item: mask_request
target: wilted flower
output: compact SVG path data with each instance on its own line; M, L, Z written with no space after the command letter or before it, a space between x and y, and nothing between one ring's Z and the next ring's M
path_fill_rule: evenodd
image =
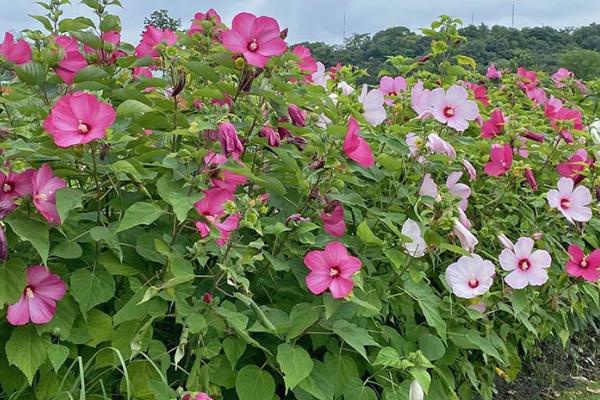
M288 114L290 117L293 124L299 127L304 127L306 124L305 119L305 115L304 111L297 106L293 104L288 105Z
M326 207L320 215L320 217L324 225L324 230L329 234L335 237L342 237L346 232L346 225L344 219L344 209L342 205L339 201L334 200Z
M40 213L49 223L60 224L61 222L56 206L56 190L66 187L66 182L62 179L54 176L52 170L48 164L44 164L33 174L32 181L32 194L34 204L36 208Z
M460 242L463 249L471 253L474 251L476 246L479 242L477 238L458 220L454 220L453 232L458 238Z

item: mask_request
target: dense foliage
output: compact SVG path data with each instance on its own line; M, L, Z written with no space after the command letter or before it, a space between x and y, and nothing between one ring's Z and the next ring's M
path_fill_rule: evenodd
M568 68L581 78L592 79L600 77L600 25L592 24L587 26L564 29L557 29L550 27L529 27L518 29L502 26L471 25L460 29L460 33L467 41L461 48L461 53L468 55L476 60L482 73L484 66L494 63L502 68L522 66L551 73L561 67ZM355 34L346 39L342 46L332 45L321 42L302 44L311 49L314 56L330 67L339 63L356 65L369 71L375 78L381 70L388 69L387 61L389 57L400 55L413 59L426 55L430 52L431 37L401 26L386 29L374 34Z
M425 32L432 45L419 62L393 57L386 77L374 88L354 86L363 73L346 65L327 70L302 46L287 49L285 34L274 19L240 12L228 28L214 10L196 14L188 31L178 32L148 26L136 47L120 41L121 21L109 12L119 0L83 0L97 18L63 19L61 9L69 0L49 0L45 15L35 17L46 31L28 31L18 41L8 33L0 46L3 74L1 97L0 306L6 315L0 327L0 385L5 398L67 399L76 398L298 400L449 399L492 398L496 376L510 381L519 374L522 356L535 352L540 342L551 337L565 341L585 328L599 311L600 246L595 155L600 149L600 123L595 124L599 83L585 83L563 68L550 76L521 68L511 72L491 66L483 77L473 59L460 53L465 42L456 20L444 16Z

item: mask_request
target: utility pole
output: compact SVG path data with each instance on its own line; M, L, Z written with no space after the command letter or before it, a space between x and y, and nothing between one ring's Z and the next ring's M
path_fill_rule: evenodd
M471 18L471 25L474 25L474 13L472 13Z
M512 11L512 22L511 27L514 28L515 20L515 3L517 3L513 0Z
M345 42L346 36L346 11L344 11L343 16L343 42Z

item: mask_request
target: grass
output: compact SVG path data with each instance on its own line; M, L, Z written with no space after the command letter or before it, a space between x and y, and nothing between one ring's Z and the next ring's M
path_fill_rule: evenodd
M567 391L562 394L557 400L600 400L600 382L592 382L590 383L580 384L574 388Z

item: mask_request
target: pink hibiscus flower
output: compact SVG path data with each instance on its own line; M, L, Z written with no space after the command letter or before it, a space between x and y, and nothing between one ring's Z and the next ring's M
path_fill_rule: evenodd
M194 16L194 18L188 31L188 35L193 35L197 33L201 33L204 32L204 28L203 23L205 21L213 21L215 25L221 25L221 19L218 13L212 8L205 13L197 12Z
M288 107L288 116L289 114L291 120L294 125L299 127L303 127L306 125L305 116L305 112L296 105L291 103Z
M177 37L176 33L168 29L163 30L153 26L149 25L143 33L141 41L135 49L135 55L138 57L143 57L148 56L154 58L159 56L157 49L158 46L162 44L169 46L173 46L177 41Z
M471 299L484 294L488 292L493 283L493 278L495 275L495 268L492 262L482 259L478 254L472 254L469 256L463 256L457 261L448 266L445 273L446 280L450 287L453 294L460 298Z
M528 168L526 168L524 172L524 175L527 181L533 192L536 192L538 189L538 184L534 173L532 169Z
M568 248L569 259L566 265L566 270L569 275L575 277L580 277L589 282L597 282L600 278L600 249L595 250L587 256L586 256L581 248L575 244L571 244Z
M225 204L229 201L233 201L234 195L227 189L215 187L204 191L204 197L194 204L194 206L200 215L204 216L204 220L194 222L201 238L206 238L210 233L212 225L216 228L220 235L216 243L220 246L225 245L229 240L231 233L237 229L241 217L240 213L235 213L224 218L225 214Z
M498 70L494 64L491 64L487 69L486 74L486 78L490 80L498 80L502 78L502 74L501 70Z
M548 279L548 274L547 270L551 265L552 260L550 254L544 250L537 250L533 251L534 243L533 239L526 237L521 237L516 242L513 249L503 249L499 256L499 260L502 268L506 271L513 271L504 278L507 284L514 289L521 289L529 285L536 286L543 285Z
M153 76L152 71L152 67L134 67L133 70L133 74L134 78L138 79L143 78L152 78Z
M222 122L218 127L218 135L221 145L223 152L226 156L232 156L236 161L240 157L244 150L244 147L238 136L236 128L229 122Z
M342 205L339 201L335 200L329 203L320 215L320 217L323 223L325 232L335 237L342 237L346 232L346 225L344 219L344 209Z
M484 172L490 176L499 176L503 175L510 170L512 165L513 159L513 152L511 146L508 144L501 145L497 144L493 144L491 149L490 156L490 160L484 167Z
M67 186L64 180L54 176L52 170L48 164L44 164L32 175L32 195L34 204L36 208L48 222L55 224L62 224L56 207L56 191Z
M348 123L348 127L343 146L343 151L346 156L358 163L361 167L368 168L373 166L375 162L370 147L363 137L359 135L360 129L358 123L354 118L350 117Z
M465 159L462 162L463 166L469 177L469 180L472 181L476 180L477 174L477 172L475 168L471 163L471 162Z
M423 180L419 190L419 196L426 196L434 198L437 201L441 200L441 198L438 199L438 187L434 180L432 179L431 174L427 173L423 176Z
M317 64L314 58L312 57L310 49L307 48L301 45L298 45L293 48L292 53L297 56L299 60L298 62L298 66L304 73L311 74L317 72Z
M287 47L285 42L280 36L280 28L276 20L272 18L263 16L257 17L250 13L243 12L236 15L233 19L231 29L223 33L222 40L224 47L233 52L242 54L247 62L249 64L263 69L271 57L280 55L284 53Z
M547 197L550 207L558 209L572 224L574 221L585 222L590 220L592 216L592 212L589 206L592 200L591 192L587 187L579 186L574 189L574 181L570 178L561 177L558 182L558 190L553 189L547 192Z
M122 57L128 55L123 51L117 49L121 42L121 36L120 32L112 31L107 32L102 32L101 36L101 40L106 44L110 44L115 48L109 49L95 49L87 45L84 45L84 51L88 54L92 54L96 56L100 62L108 65L114 64L118 57Z
M453 159L457 158L456 157L456 152L452 145L440 138L437 134L434 133L429 135L427 140L426 147L433 153L440 154L444 154Z
M503 130L506 123L505 117L501 110L497 108L491 114L489 119L483 123L481 131L481 137L486 138L492 138L497 136L501 134Z
M56 103L52 109L50 114L44 121L43 125L44 129L50 133L56 145L63 147L69 147L74 145L85 144L105 137L107 129L113 124L116 118L116 112L110 104L99 101L96 96L82 92L76 92L71 95L61 97Z
M304 264L310 271L306 278L306 283L309 289L313 294L318 295L329 289L334 299L344 298L350 294L354 285L352 277L355 273L361 269L362 264L359 258L349 255L345 246L336 240L327 244L324 250L316 250L308 252L304 258Z
M27 268L27 284L19 301L15 304L9 306L7 313L7 321L12 325L18 326L25 325L31 322L35 324L46 324L52 320L56 312L56 302L63 298L67 289L66 285L57 275L51 274L47 267L40 265L34 265Z
M409 242L404 242L403 245L404 248L410 256L417 258L424 256L427 250L427 244L423 238L421 229L418 223L408 218L402 225L401 233L412 240Z
M457 182L462 178L463 173L455 171L455 172L450 173L446 181L446 186L448 189L450 194L456 198L460 199L459 206L463 211L467 209L468 203L468 199L471 195L471 191L470 187L465 184Z
M361 94L359 97L359 101L362 105L364 118L373 126L377 126L386 120L387 116L384 106L385 99L383 94L380 90L376 89L369 91L367 85L365 84L362 89Z
M411 90L411 105L412 109L416 112L419 118L423 118L429 116L431 113L431 109L429 97L432 91L428 89L425 89L422 81L418 81Z
M88 66L86 59L79 50L79 46L76 40L67 36L59 36L55 38L55 40L58 46L62 48L64 55L61 61L59 61L57 66L55 69L56 74L68 85L72 84L78 72Z
M479 243L478 240L462 222L458 220L454 220L453 228L453 232L458 238L460 242L463 249L471 253L475 250L476 245Z
M562 177L567 177L573 179L576 184L580 182L585 177L580 173L593 165L594 161L589 157L587 151L584 149L579 149L565 162L559 163L556 168L559 173Z
M259 135L266 138L269 145L273 147L278 147L280 144L280 138L279 133L270 127L264 126L266 127L261 128L259 132Z
M228 159L225 155L209 152L204 156L204 161L207 166L207 171L210 176L211 183L215 187L227 189L232 193L236 192L239 186L244 184L247 182L247 178L243 175L237 174L226 169L221 169L217 167L224 164L228 163Z
M476 84L471 82L466 83L467 87L473 92L474 99L478 101L485 107L489 106L490 102L489 98L487 95L487 90L484 86Z
M4 59L17 65L22 65L31 62L32 56L31 49L29 45L24 39L20 39L15 42L13 35L9 32L5 33L4 41L0 45L0 54Z
M32 168L19 173L11 172L7 175L1 172L0 173L0 200L14 201L17 198L26 196L32 194L32 177L35 172Z
M468 121L475 120L479 115L478 107L474 101L468 99L468 93L464 87L456 85L452 85L446 92L443 88L434 89L429 95L428 100L431 106L431 111L435 119L442 123L446 124L452 128L461 132L467 129L469 125Z
M593 250L593 252L586 256L581 248L575 244L571 244L568 248L569 259L568 260L565 267L568 274L574 277L580 277L589 282L597 282L600 278L600 249Z
M565 68L561 68L551 75L551 78L556 88L563 88L566 86L564 82L575 77L574 73Z
M407 86L406 80L402 77L398 76L394 78L387 76L381 77L379 89L385 96L385 104L390 105L394 103L396 97L402 92L406 90Z

